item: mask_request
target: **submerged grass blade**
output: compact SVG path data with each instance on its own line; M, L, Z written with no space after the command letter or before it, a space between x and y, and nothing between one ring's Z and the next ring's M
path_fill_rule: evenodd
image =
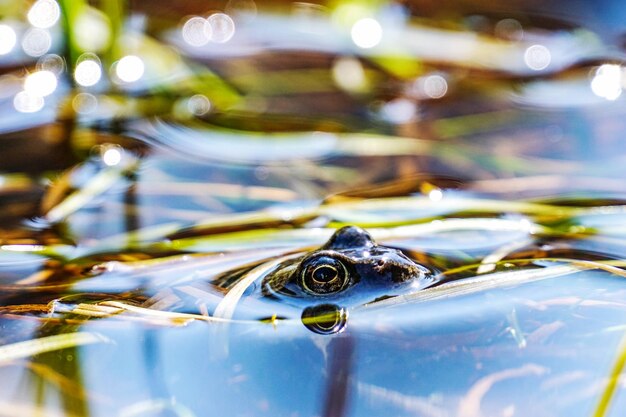
M137 167L138 161L133 161L126 164L107 168L94 176L84 188L78 190L71 194L57 205L53 207L46 213L45 218L49 223L56 223L64 219L71 214L82 208L94 198L100 195L115 185L125 173L133 170Z
M301 254L292 254L277 259L259 266L251 271L232 288L216 308L214 314L214 318L220 318L223 320L230 320L232 317L237 304L245 291L250 285L281 263L285 261L300 255Z
M414 415L424 417L451 417L446 409L431 397L411 395L390 388L385 386L375 385L353 379L353 383L357 392L362 396L370 401L379 403L384 406L393 407L404 411L409 415Z
M6 402L2 401L0 404L0 417L32 416L59 417L81 417L80 415L67 411L69 410L58 411L52 410L44 406L34 405L31 403Z
M361 211L374 212L380 211L381 218L389 210L405 210L409 211L421 209L427 209L436 210L442 213L467 212L477 212L496 213L509 212L536 215L569 216L580 213L581 209L573 207L564 207L538 203L519 201L509 201L486 199L478 199L445 197L441 200L433 202L429 197L403 197L360 200L352 202L343 202L321 206L320 213L330 215L340 210L344 210L357 212Z
M159 248L166 249L185 250L190 251L217 252L254 249L260 249L284 247L289 247L294 248L319 244L323 243L332 233L333 229L317 229L265 229L219 234L195 238L184 238L158 244Z
M592 209L558 206L547 204L518 201L503 201L486 199L452 198L445 197L439 201L433 201L423 196L383 198L331 202L319 206L275 207L266 210L228 215L216 216L196 224L191 230L202 230L210 233L211 228L238 227L247 227L278 222L304 222L309 219L325 217L338 226L345 224L353 224L365 227L385 227L419 223L423 223L429 219L436 219L458 213L515 213L532 216L544 216L551 219L558 218L567 218L593 211Z
M193 411L181 404L177 403L172 399L152 399L132 404L123 408L118 415L120 417L129 417L153 415L174 415L180 417L195 417L196 415Z
M5 253L8 254L13 254L17 252L22 253L27 253L44 256L57 259L60 258L69 258L75 250L75 246L61 244L49 245L18 244L17 244L10 244L6 245L0 245L0 256Z
M619 346L613 367L611 370L608 380L596 407L592 417L606 417L611 404L615 396L618 384L619 381L626 366L626 335L624 335L619 345Z
M99 305L119 308L119 309L145 317L159 319L168 321L172 324L184 325L193 320L197 320L209 322L234 322L228 318L221 317L217 315L211 316L205 316L197 314L171 312L152 309L140 307L117 301L106 301L99 304ZM260 322L252 320L248 323L258 323ZM239 324L245 321L237 321Z
M303 222L314 218L327 217L332 221L387 226L402 223L423 223L425 219L436 218L457 213L515 213L533 216L544 216L551 219L560 218L569 218L577 215L594 213L599 208L586 208L559 206L550 204L520 201L507 201L488 199L457 198L445 196L442 200L434 201L426 196L411 196L409 197L396 197L327 201L320 206L313 203L284 206L274 206L264 210L218 215L199 221L187 230L204 231L208 233L214 228L227 228L264 225L277 222Z
M455 231L473 230L488 231L511 232L520 232L529 234L540 233L545 233L547 229L539 225L534 224L524 219L520 220L515 220L484 218L468 219L446 219L433 222L395 227L396 228L377 228L369 229L373 237L377 239L412 238L437 233L441 233Z
M134 230L124 233L113 235L97 241L93 246L89 247L76 248L73 254L77 258L95 253L113 250L119 250L119 248L131 249L138 248L149 243L163 238L163 237L180 229L181 223L170 222L172 223L159 224Z
M75 332L44 337L36 339L0 346L0 366L17 359L23 359L38 354L75 347L83 345L99 343L112 343L109 339L97 333L89 332Z
M265 228L263 229L217 234L199 237L175 239L169 242L164 242L157 245L160 249L188 250L199 251L227 251L251 249L286 247L293 248L301 248L321 244L331 236L336 228L281 229ZM376 240L402 239L411 238L436 233L465 230L480 230L529 233L547 233L548 229L525 220L489 219L445 219L440 221L400 226L393 228L367 228ZM349 222L349 224L360 225L360 222Z
M423 302L475 293L481 291L555 278L572 273L584 270L602 270L626 278L626 271L606 263L555 258L543 258L539 259L506 261L514 263L540 260L558 262L563 264L537 269L525 269L508 272L497 272L450 282L434 287L425 289L412 293L369 303L357 309L362 309L393 306L409 303ZM472 269L466 266L458 269ZM474 265L473 269L481 265ZM448 270L446 274L453 272Z
M524 239L522 240L517 240L510 243L502 246L498 248L494 251L488 255L484 257L481 263L476 272L478 274L482 274L491 272L495 270L497 263L516 250L523 248L531 243L531 239Z

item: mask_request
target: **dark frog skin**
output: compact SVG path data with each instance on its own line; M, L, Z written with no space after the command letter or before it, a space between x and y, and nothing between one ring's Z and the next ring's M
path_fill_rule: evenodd
M430 278L430 270L416 263L398 250L377 244L365 230L355 226L347 226L336 231L324 245L300 258L282 265L266 277L261 285L265 296L282 299L290 304L308 306L325 303L339 304L343 307L348 307L417 290L425 287Z

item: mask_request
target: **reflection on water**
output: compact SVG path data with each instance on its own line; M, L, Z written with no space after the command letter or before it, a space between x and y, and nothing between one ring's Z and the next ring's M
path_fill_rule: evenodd
M442 417L517 416L611 416L626 410L621 380L626 344L624 195L623 38L626 9L616 1L595 5L512 1L507 10L473 0L435 6L429 2L330 2L323 4L231 0L224 5L104 2L98 10L90 2L41 1L0 5L0 378L0 414L10 416L199 416L212 415L359 416L382 415ZM281 268L292 271L303 255L323 245L337 228L348 225L364 227L380 245L399 251L429 271L429 283L384 289L372 284L329 294L302 294L280 281ZM337 270L319 270L319 286L336 278ZM280 296L263 288L270 277L284 287Z

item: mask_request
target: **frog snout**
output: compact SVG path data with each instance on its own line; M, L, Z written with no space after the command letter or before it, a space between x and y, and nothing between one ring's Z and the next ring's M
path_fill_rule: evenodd
M401 253L389 253L373 260L372 270L381 278L385 278L390 280L393 282L405 282L412 279L418 279L424 276L424 269Z

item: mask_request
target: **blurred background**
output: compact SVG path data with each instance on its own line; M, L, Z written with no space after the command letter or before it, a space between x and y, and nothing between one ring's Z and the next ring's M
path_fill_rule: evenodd
M41 0L36 2L0 1L0 196L8 204L0 216L0 224L15 230L16 221L36 217L48 225L65 224L64 239L80 240L174 222L177 229L205 219L208 214L247 212L279 204L316 203L335 193L363 195L362 187L394 183L392 194L423 194L463 188L468 194L515 198L589 195L619 200L624 192L623 114L625 8L617 1L515 1L511 2L469 1L446 2L416 1L255 2L251 0L166 2ZM56 206L73 191L92 187L78 203Z

